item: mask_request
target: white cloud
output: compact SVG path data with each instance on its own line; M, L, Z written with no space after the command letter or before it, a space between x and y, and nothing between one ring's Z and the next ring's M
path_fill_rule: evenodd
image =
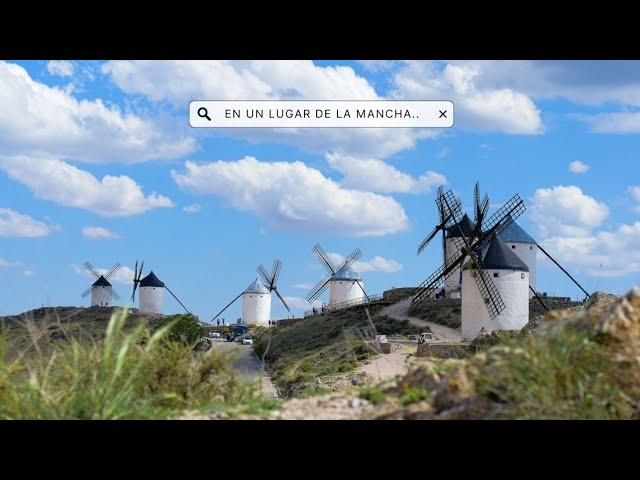
M379 236L398 232L408 228L408 219L401 205L392 198L373 193L347 189L301 162L261 162L252 157L247 157L235 162L219 161L201 165L189 161L185 163L186 173L171 171L172 176L180 188L198 194L209 194L221 196L234 208L251 212L267 222L270 227L277 230L313 233L332 233L350 236Z
M85 209L106 217L130 216L143 213L154 208L172 207L173 203L166 197L155 193L145 196L140 185L129 177L108 175L99 180L87 171L80 169L65 162L51 158L38 158L21 156L11 157L0 156L0 169L6 171L11 178L25 185L40 199L52 201L61 205Z
M476 71L475 82L476 86L481 89L500 89L509 88L535 98L548 99L564 98L572 102L594 106L609 102L621 104L640 105L640 65L634 61L540 61L518 60L512 61L498 60L450 61L449 63L458 66Z
M196 203L183 207L183 210L188 213L197 213L201 211L202 209L201 205L200 205Z
M586 173L590 168L590 166L578 160L569 163L569 167L568 167L570 172L579 174Z
M635 211L640 212L640 186L630 186L627 188L627 192L631 197L631 198L637 202L637 204L634 208Z
M27 215L19 213L13 210L5 208L0 208L0 237L39 237L48 235L56 227L52 227Z
M126 266L122 266L119 270L108 279L110 283L119 283L125 285L133 285L134 270ZM96 280L95 276L83 267L72 264L71 267L75 274L94 281ZM95 267L95 269L100 275L104 275L112 268L101 268Z
M313 284L305 283L297 283L299 284L294 284L292 287L296 289L309 290L314 286Z
M640 133L640 112L612 112L608 113L600 113L591 115L579 114L570 115L571 118L587 123L593 133L610 134L633 134Z
M7 268L22 267L24 263L20 262L11 262L6 260L1 257L0 258L0 268Z
M589 275L595 276L616 277L640 272L640 221L630 225L624 224L614 231L600 231L593 235L583 237L557 236L544 240L542 246L565 267L572 266L577 267Z
M376 271L388 273L393 273L402 270L402 264L394 260L384 258L379 256L375 256L371 260L365 261L357 261L352 264L353 268L359 273L374 272ZM329 252L327 254L336 267L346 258L342 255L335 252Z
M447 183L446 178L441 174L429 170L416 179L381 160L371 158L367 159L353 157L329 152L325 157L329 165L334 169L341 172L344 176L340 183L346 187L382 193L400 192L417 194L429 192L436 186Z
M87 239L119 239L122 237L117 233L113 232L105 228L96 226L87 226L82 228L82 236Z
M539 134L544 130L540 112L530 97L510 87L497 88L489 84L482 83L483 67L475 63L444 64L428 61L409 61L393 75L394 88L393 97L405 99L445 99L453 101L455 108L455 126L471 130L512 134Z
M371 84L348 66L316 66L312 61L188 61L111 61L102 66L103 73L108 74L118 87L129 94L142 94L156 103L165 100L182 110L192 99L249 100L307 99L314 100L375 100L382 99ZM223 134L241 137L252 142L278 142L292 144L314 153L325 153L329 144L335 152L385 157L406 149L414 148L418 139L439 136L437 129L412 130L408 129L368 129L364 128L336 129L263 129L230 129Z
M594 198L583 193L578 186L557 186L550 188L543 188L535 191L532 201L532 219L536 222L539 233L543 236L554 235L576 237L587 237L595 227L599 226L608 217L609 209L605 204L597 202Z
M47 71L52 75L64 77L71 76L73 75L75 68L74 63L69 61L63 60L52 60L47 63Z
M311 305L306 298L290 296L283 296L284 299L288 306L292 309L304 310L304 311L312 309L314 306L319 307L322 303L318 300L314 301Z
M23 275L27 277L30 277L35 276L35 272L29 269L25 269L23 272Z
M195 150L196 144L193 138L175 133L175 124L161 127L161 120L146 120L130 112L123 112L116 106L108 106L101 100L79 100L63 89L48 86L32 79L24 68L18 65L0 61L0 153L11 154L47 155L86 162L124 162L128 163L163 158L177 158Z
M390 69L397 65L399 61L393 60L359 60L358 62L366 71L374 73L385 71Z

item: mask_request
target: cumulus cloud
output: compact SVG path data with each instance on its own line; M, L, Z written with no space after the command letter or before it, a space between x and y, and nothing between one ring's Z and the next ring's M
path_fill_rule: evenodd
M579 174L586 173L590 168L590 166L578 160L570 162L568 168L570 172Z
M181 189L198 194L210 194L222 197L229 205L240 210L251 212L267 222L270 227L277 230L313 233L331 233L349 236L379 236L398 232L408 228L408 219L401 205L392 198L373 193L347 189L301 162L261 162L251 156L231 163L222 161L199 165L189 160L185 164L185 173L171 171L172 176Z
M60 160L49 158L38 158L21 156L9 157L0 156L0 170L4 170L11 178L25 185L40 199L52 201L61 205L85 209L106 217L116 217L140 214L155 208L172 207L173 204L169 198L153 193L146 195L142 192L142 187L129 177L108 175L99 180L90 173Z
M550 188L543 188L535 191L532 201L532 219L536 222L539 233L543 236L554 235L576 237L585 237L590 235L593 229L601 224L608 217L609 209L605 204L597 202L594 198L583 193L578 186L557 186Z
M51 233L55 228L41 221L36 220L29 216L7 208L0 208L0 237L38 237L45 236Z
M427 98L452 100L455 106L456 126L469 130L515 134L540 134L544 131L540 111L529 96L510 87L497 88L482 82L483 67L475 63L463 63L459 64L424 61L409 61L393 75L394 90L393 96L400 99L422 99Z
M201 205L200 205L196 203L183 207L183 210L188 213L197 213L201 211L202 209Z
M35 276L35 272L34 271L29 269L25 269L23 272L23 275L26 277L30 277Z
M417 194L429 192L436 186L448 183L444 175L429 170L419 177L415 178L400 171L382 160L370 158L357 158L329 152L325 157L329 165L334 169L341 172L344 176L340 183L346 187L382 193L389 193L396 192Z
M119 239L122 237L117 233L113 232L105 228L97 226L87 226L82 228L82 236L87 239Z
M564 236L555 236L545 240L540 244L565 266L575 266L589 275L596 276L616 277L640 272L640 222L636 222L630 225L624 224L614 231L600 231L593 235L580 237Z
M51 75L65 77L73 75L75 68L74 64L72 62L64 60L52 60L47 63L47 70Z
M377 272L393 273L402 270L402 264L394 260L385 258L378 256L374 256L371 260L365 261L357 261L352 263L353 268L359 273L374 272L379 271ZM339 253L333 252L326 253L336 266L337 266L344 261L345 257Z
M117 283L125 285L132 285L132 280L134 276L134 270L126 266L122 266L119 270L108 279L110 283ZM76 275L95 281L95 276L86 269L77 265L73 264L69 266ZM105 268L100 268L96 267L95 269L100 275L104 275L111 270L111 267Z
M193 138L175 133L175 126L162 128L159 121L144 119L128 111L122 111L116 106L108 106L101 100L79 100L63 89L48 86L32 79L24 68L18 65L0 61L0 153L44 155L87 162L136 162L154 159L175 158L191 152L197 147Z
M252 100L378 100L383 98L365 78L357 75L353 68L346 66L318 66L308 60L264 61L112 61L103 65L102 70L126 93L143 95L154 102L167 101L182 110L192 99ZM440 133L435 129L323 129L261 129L232 129L225 131L225 135L238 136L252 142L280 142L294 145L313 153L325 153L328 145L336 152L385 157L406 149L414 148L418 139L435 137Z

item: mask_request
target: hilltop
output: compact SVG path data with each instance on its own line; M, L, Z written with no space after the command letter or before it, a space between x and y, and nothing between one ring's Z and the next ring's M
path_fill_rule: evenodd
M94 342L104 338L109 320L114 310L120 310L120 307L81 307L63 306L61 307L44 307L28 311L18 315L0 317L0 326L5 330L6 350L7 359L11 360L20 356L31 356L38 347L47 352L57 342L72 338L87 342ZM155 328L165 317L161 315L138 314L137 309L132 309L124 324L124 330L129 331L136 325L143 323L147 324L151 329Z

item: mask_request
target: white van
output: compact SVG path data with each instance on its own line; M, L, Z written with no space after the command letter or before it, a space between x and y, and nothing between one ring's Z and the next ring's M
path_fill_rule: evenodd
M424 332L425 333L421 333L418 338L418 343L420 344L433 341L433 335L432 333Z

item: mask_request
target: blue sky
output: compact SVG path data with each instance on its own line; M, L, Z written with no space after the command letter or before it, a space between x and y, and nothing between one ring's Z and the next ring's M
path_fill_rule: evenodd
M206 321L255 279L260 262L269 269L275 257L284 262L278 289L298 316L309 306L304 297L325 272L310 251L317 241L337 260L359 246L364 254L358 266L368 293L375 294L393 287L417 285L441 264L440 242L434 242L417 258L415 248L436 223L434 192L441 182L461 196L469 212L476 180L491 198L492 211L518 192L528 209L518 222L553 255L590 291L598 289L621 293L640 282L640 176L637 155L640 145L640 62L556 61L315 61L208 61L152 62L0 61L0 315L17 313L43 305L89 305L80 295L91 283L81 265L87 260L105 270L117 261L125 266L112 283L124 301L131 295L131 270L137 258L144 261L194 313ZM187 106L194 99L252 100L257 99L383 99L452 99L456 109L456 126L445 130L310 129L287 132L269 129L197 130L188 127ZM574 297L580 292L560 271L539 256L538 290ZM180 306L167 294L164 313L180 312ZM273 318L285 318L286 312L274 296ZM231 320L241 316L241 301L223 315Z

